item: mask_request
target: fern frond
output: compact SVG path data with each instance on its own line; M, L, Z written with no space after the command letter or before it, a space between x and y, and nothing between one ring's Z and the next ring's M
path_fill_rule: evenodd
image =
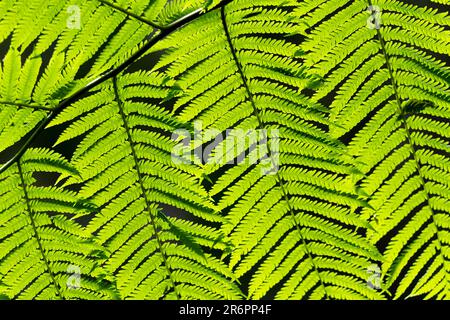
M58 187L45 187L35 185L34 173L47 172L73 174L74 170L62 156L44 149L30 149L19 163L10 168L0 176L0 284L0 293L12 299L110 299L115 297L115 292L105 272L98 266L106 256L105 250L93 240L92 236L74 221L69 219L66 215L72 215L91 210L90 205L83 201L78 201L76 194Z
M54 120L54 125L71 121L57 143L78 137L82 139L74 154L72 162L78 169L84 183L79 195L89 199L101 209L88 224L87 230L97 234L101 243L111 251L111 257L105 262L105 267L116 275L118 288L122 297L126 299L173 299L177 298L212 299L238 299L241 295L238 288L232 281L234 275L220 261L202 250L200 246L225 250L226 246L221 239L221 234L214 225L224 220L215 212L214 207L200 183L199 168L189 164L175 164L172 158L172 151L178 143L169 136L183 125L157 104L168 95L170 84L163 75L142 71L122 75L103 85L86 97L71 105ZM167 217L163 211L168 207L186 211L178 216ZM77 179L69 179L67 184L76 183Z
M450 279L448 223L449 213L449 145L450 69L443 59L447 59L450 51L449 33L450 19L448 14L424 5L419 7L402 1L386 0L382 1L306 1L297 12L298 16L305 21L305 33L309 35L301 48L305 53L305 63L324 79L324 85L317 90L315 99L331 101L331 120L337 124L332 131L333 136L349 142L349 153L356 158L365 177L360 180L361 187L369 197L370 207L362 208L361 212L366 219L372 221L375 230L368 233L369 239L382 248L384 256L382 269L387 283L396 298L420 295L425 297L449 298Z
M289 11L298 4L294 1L248 1L236 0L221 10L212 12L195 21L160 43L157 50L167 50L155 66L177 81L172 94L178 96L173 110L179 119L200 124L204 140L193 142L194 150L216 139L218 135L231 130L226 138L214 146L209 157L205 158L204 174L208 174L214 182L209 192L226 218L222 230L230 238L234 249L230 255L230 265L238 278L244 278L252 270L248 293L250 298L257 299L273 294L279 299L320 299L324 298L347 299L378 298L382 296L366 285L367 268L380 258L378 251L354 230L358 228L365 229L371 227L354 213L353 209L364 203L356 196L351 179L357 172L345 156L345 148L326 133L327 109L298 92L317 79L306 74L300 60L295 57L299 48L287 38L299 28ZM240 155L244 155L242 163L227 165L230 160L236 162Z

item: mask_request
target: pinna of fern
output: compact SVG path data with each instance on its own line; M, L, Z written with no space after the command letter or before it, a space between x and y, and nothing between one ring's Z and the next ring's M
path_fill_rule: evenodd
M450 219L450 148L450 108L450 69L445 62L450 51L449 33L450 19L449 14L429 7L430 3L420 6L393 0L369 1L344 1L336 2L311 0L302 2L296 15L305 22L304 32L307 39L301 46L305 56L305 64L325 80L316 93L314 99L331 101L331 120L339 124L331 131L334 136L349 142L348 152L360 163L359 168L365 175L359 180L364 192L368 194L370 207L361 208L361 213L375 228L368 233L369 240L381 247L384 257L382 268L387 287L392 293L393 298L420 296L427 298L450 298Z
M353 188L352 175L358 175L341 144L330 137L324 129L329 125L325 108L298 92L316 79L306 74L300 60L295 57L298 47L287 39L299 28L290 12L296 1L248 1L236 0L221 9L207 14L181 29L160 43L155 50L165 50L155 69L160 69L176 82L173 93L176 97L174 112L179 120L200 123L203 129L222 133L229 129L245 132L262 131L266 143L254 161L249 161L256 153L254 146L262 141L244 138L239 152L245 154L245 162L228 165L236 154L225 153L226 161L219 163L209 161L228 145L235 138L232 134L215 147L202 170L213 181L209 193L226 220L221 229L230 238L233 249L228 258L236 276L244 280L251 270L249 287L244 289L253 300L273 294L279 299L365 299L377 299L383 296L366 285L367 268L380 258L378 251L354 230L358 228L366 229L371 227L354 213L353 209L363 204ZM215 139L213 134L205 140L192 145L193 150Z
M92 205L78 198L75 193L58 187L37 186L33 174L41 172L49 172L72 175L76 174L75 169L61 156L49 150L43 149L29 149L19 162L0 175L0 294L11 299L112 299L117 296L111 278L100 266L102 261L107 257L107 252L79 225L69 217L92 210Z
M79 195L92 201L99 209L87 226L87 230L97 235L100 241L112 254L103 266L116 276L119 293L123 299L239 299L242 295L234 282L234 276L223 263L201 248L226 250L227 246L217 228L224 218L216 214L214 206L200 182L199 168L193 164L173 163L172 151L177 142L171 139L171 133L178 129L183 128L183 124L158 105L169 93L170 84L165 76L145 71L122 74L92 91L89 95L70 106L55 119L52 125L67 123L67 127L61 135L57 144L81 136L81 141L74 152L72 163L79 170L83 183ZM167 216L166 208L178 208L186 213L179 216ZM67 181L67 185L78 182L72 178Z

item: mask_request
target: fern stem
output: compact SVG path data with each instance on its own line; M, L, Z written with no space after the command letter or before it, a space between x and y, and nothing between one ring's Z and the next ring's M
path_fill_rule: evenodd
M59 285L56 280L54 275L51 270L49 262L47 258L44 250L42 244L34 219L29 197L27 187L24 176L21 163L18 161L17 165L22 187L24 194L24 199L26 203L28 215L31 223L35 238L36 238L39 250L41 252L42 258L48 272L56 290L56 294L62 298L64 298L60 290Z
M221 17L222 23L230 50L247 94L249 101L252 105L253 113L258 122L258 129L262 129L264 137L264 141L269 141L265 131L264 132L265 127L260 115L249 86L242 67L233 44L226 19L225 7L221 7ZM288 194L281 178L277 171L276 176L276 180L279 185L285 202L291 215L299 235L301 241L305 249L307 255L310 260L314 270L317 274L320 284L323 288L326 298L329 299L325 284L322 279L319 271L312 255L308 247L307 242L303 236L301 229L292 206L291 205ZM273 167L277 165L272 155L272 151L268 142L267 151Z
M112 8L125 14L128 16L132 17L137 20L154 28L159 29L161 30L165 28L165 26L161 26L153 22L138 15L116 5L115 4L105 0L97 0L101 3Z
M15 106L24 108L28 108L32 109L37 110L51 111L52 109L53 108L38 105L34 105L23 103L12 102L4 101L0 101L0 104L7 105Z
M442 251L442 241L440 237L438 225L436 221L434 216L435 214L430 203L429 193L427 189L425 180L421 172L420 163L418 159L416 154L416 150L413 143L410 131L411 131L406 119L403 115L403 110L402 103L401 99L399 95L398 85L396 80L394 76L394 71L392 66L390 62L389 54L387 52L384 38L379 28L376 29L378 39L380 43L381 51L385 60L394 94L395 99L397 104L397 117L401 122L401 126L405 132L408 144L410 148L411 152L415 165L416 170L420 181L421 187L425 194L426 201L431 213L432 222L436 229L436 235L438 243L438 249L442 258L444 262L446 259ZM372 6L372 1L368 0L369 6Z
M174 280L172 276L172 271L168 265L167 258L164 252L163 248L163 244L159 236L159 232L153 215L151 211L151 207L150 202L147 195L147 191L144 185L143 179L143 175L140 169L139 159L137 155L134 142L131 134L131 130L128 124L125 112L123 106L123 102L120 97L116 76L112 79L115 97L122 120L124 129L125 129L127 137L130 147L132 156L135 164L134 168L135 168L143 198L155 233L155 238L163 260L163 263L167 271L170 281L178 300L182 299L178 291Z

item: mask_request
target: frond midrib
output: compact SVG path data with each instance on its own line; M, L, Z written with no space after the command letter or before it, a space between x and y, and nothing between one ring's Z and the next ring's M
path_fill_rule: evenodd
M179 301L181 297L177 289L176 283L172 276L172 271L168 263L166 255L163 249L163 244L160 238L159 234L159 230L156 223L155 219L151 211L151 207L150 202L147 195L147 191L144 185L143 176L140 167L140 163L135 148L135 144L132 137L131 130L128 124L126 115L123 106L123 102L120 97L116 76L112 80L113 84L113 88L115 97L121 118L123 123L123 127L126 132L128 142L131 150L131 154L133 158L134 166L142 196L144 200L147 212L149 214L152 227L155 233L155 239L157 243L158 248L163 260L163 263L168 273L169 280L176 296Z
M21 163L18 160L17 166L23 192L23 198L26 204L28 215L34 235L35 240L36 239L38 246L40 252L45 266L53 284L55 288L57 295L63 299L64 297L52 271L44 249L41 241L33 215L33 211L31 205L31 201L28 194L27 186L25 180Z
M228 45L237 69L248 97L249 101L252 105L253 113L257 120L259 129L266 129L264 123L260 116L259 112L254 101L253 94L250 89L242 67L231 39L231 37L226 19L225 6L221 8L221 21L226 37ZM288 210L293 220L299 235L300 239L308 257L318 277L320 285L323 289L325 293L326 299L329 299L327 292L326 286L322 279L320 272L309 249L306 241L302 234L300 226L298 222L291 204L289 198L288 194L285 189L284 184L278 172L275 173L277 184L279 185L280 189L288 208ZM276 165L273 158L271 149L268 143L267 148L268 157L271 158L272 166ZM264 130L264 135L266 134Z
M436 230L436 235L438 243L438 251L443 261L447 260L442 250L442 241L440 238L438 225L435 219L435 213L430 203L430 197L427 189L425 180L421 172L421 168L412 139L409 127L405 117L402 116L403 112L401 99L399 95L397 82L395 78L391 62L385 46L385 41L381 33L380 29L376 29L377 34L377 38L380 44L382 54L385 60L389 75L392 88L397 106L397 118L401 123L401 127L405 131L407 142L410 148L414 163L420 182L421 187L424 192L427 205L431 213L432 222ZM448 271L446 271L447 282L450 283L450 275ZM372 1L368 0L368 5L372 7Z
M0 104L8 105L13 106L31 109L35 110L50 111L53 109L50 107L40 105L36 105L24 103L16 102L4 101L0 101Z

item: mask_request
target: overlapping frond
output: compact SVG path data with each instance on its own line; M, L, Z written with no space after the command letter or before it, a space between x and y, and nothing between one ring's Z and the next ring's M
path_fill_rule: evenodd
M10 168L0 176L0 284L0 293L11 299L110 299L115 297L115 291L105 271L99 266L108 254L81 226L67 216L86 212L92 209L88 202L79 200L75 193L56 187L36 186L33 174L40 172L51 172L72 175L77 173L61 156L45 149L30 149L19 163Z
M58 143L81 136L81 140L71 161L78 169L84 183L79 195L88 198L100 208L87 227L88 231L96 233L101 243L111 251L111 256L105 264L106 268L115 274L121 297L127 299L166 299L185 298L204 299L239 298L241 294L232 280L233 276L226 266L217 259L202 250L201 246L223 250L227 248L216 225L223 220L215 211L214 207L200 183L199 168L193 165L173 162L172 151L178 143L171 139L172 132L184 127L158 104L168 95L170 85L165 77L156 73L136 72L119 76L101 86L90 95L67 108L53 123L58 124L70 121L67 128L59 138ZM181 213L176 216L167 216L163 208L178 208ZM72 179L68 183L77 182Z
M2 64L0 70L0 153L18 142L45 120L62 100L73 94L107 71L116 68L144 44L150 36L180 16L205 5L205 1L180 1L170 2L157 0L132 2L99 0L81 1L64 1L23 0L19 1L1 1L0 6L0 43L5 50L5 55L0 57Z
M0 80L1 85L0 98L0 151L3 151L18 142L46 118L59 102L129 56L147 36L153 32L153 28L97 1L57 1L51 2L39 0L25 1L1 1L0 6L0 43L7 53L1 57Z
M200 127L204 139L193 141L194 150L215 140L217 144L202 160L205 164L203 170L211 179L212 186L209 192L226 218L222 230L231 240L233 250L229 257L231 266L237 276L244 280L251 270L248 297L255 299L273 295L280 299L326 298L349 299L380 298L380 294L366 285L367 268L380 257L378 251L355 231L358 227L362 230L371 227L354 213L353 209L364 204L355 194L351 178L358 173L345 156L345 148L327 134L328 121L325 108L298 92L316 79L307 76L301 63L295 56L298 48L288 37L299 29L290 12L296 5L296 1L249 1L237 0L223 8L206 15L185 27L161 43L157 49L166 51L156 66L177 81L172 95L178 95L174 110L180 121L189 121ZM230 129L223 141L216 139Z
M331 119L337 125L331 134L349 143L349 153L356 158L365 177L360 180L364 192L368 194L370 207L361 209L363 216L372 222L375 230L368 234L370 240L382 248L384 256L383 271L387 285L395 298L411 296L450 298L450 258L449 215L450 173L449 169L450 141L450 68L445 62L450 51L450 18L448 14L428 7L426 2L421 7L401 1L387 0L383 1L304 1L296 14L305 22L305 32L308 36L301 49L306 52L305 63L316 73L324 78L324 85L318 89L315 98L331 102Z

